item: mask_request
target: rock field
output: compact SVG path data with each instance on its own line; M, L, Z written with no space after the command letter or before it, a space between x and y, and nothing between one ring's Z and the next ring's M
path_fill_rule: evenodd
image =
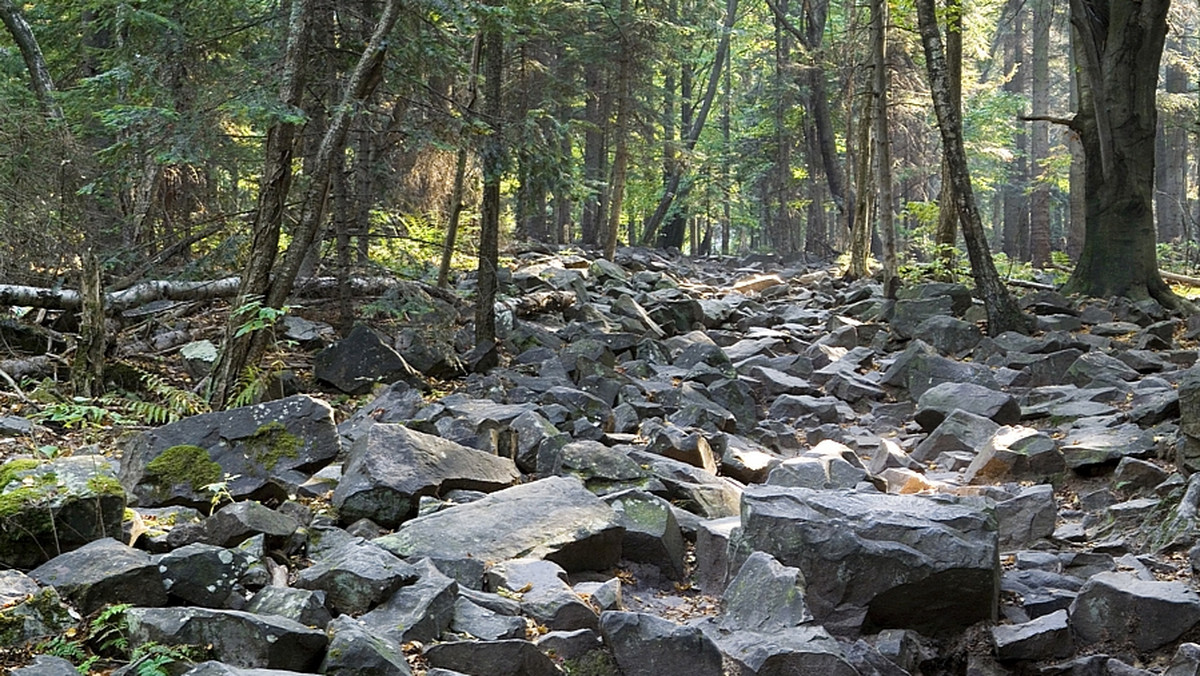
M630 248L611 262L569 252L524 253L504 279L500 345L472 346L463 308L414 288L386 301L412 309L408 321L362 324L341 341L298 317L284 328L312 350L316 390L147 430L105 453L0 464L0 648L39 646L113 604L129 604L118 629L133 648L196 646L164 670L193 676L323 674L716 676L722 674L853 676L1041 674L1047 676L1200 675L1200 543L1200 367L1195 367L1200 318L1171 315L1152 301L1070 299L1049 291L1026 291L1020 304L1039 321L1035 335L981 333L982 308L961 284L908 285L890 302L873 282L845 283L824 267L757 258L696 261ZM43 654L11 673L23 676L79 673L62 657ZM328 398L373 392L375 398L338 424ZM147 653L113 674L138 674Z

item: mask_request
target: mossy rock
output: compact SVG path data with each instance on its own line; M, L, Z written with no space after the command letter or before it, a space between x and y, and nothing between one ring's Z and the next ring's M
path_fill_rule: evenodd
M0 609L0 648L17 648L41 639L58 634L70 627L75 621L53 587L44 587L23 601L7 608Z
M22 568L33 567L60 553L72 550L96 539L119 536L126 503L125 491L117 480L112 464L102 456L86 455L55 459L51 461L15 460L0 466L0 526L0 565Z

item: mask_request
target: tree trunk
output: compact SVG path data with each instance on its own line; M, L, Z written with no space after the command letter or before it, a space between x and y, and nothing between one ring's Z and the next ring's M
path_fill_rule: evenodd
M1182 305L1158 274L1152 204L1154 168L1154 142L1157 118L1155 91L1165 36L1169 0L1145 0L1136 3L1117 0L1070 0L1071 19L1079 39L1076 46L1082 71L1080 105L1073 122L1080 135L1086 160L1085 188L1086 237L1080 259L1065 290L1102 298L1118 296L1155 299L1169 308Z
M475 316L475 339L477 348L492 351L496 340L495 303L498 282L497 277L500 216L500 185L506 162L506 144L504 138L502 90L504 46L502 29L493 18L488 21L483 30L482 59L484 78L484 116L490 127L483 157L483 171L484 181L481 209L480 242L478 258ZM500 0L489 0L491 5L498 5Z
M723 144L722 149L721 169L722 191L722 227L721 254L727 257L730 253L730 242L732 231L731 189L732 171L731 117L732 99L731 73L732 67L732 54L727 52L724 73L722 122L721 123Z
M604 214L605 191L602 186L605 177L606 159L607 152L605 138L608 121L608 95L602 90L604 79L601 64L590 61L584 65L585 81L585 117L589 123L585 131L584 162L584 177L588 192L583 205L581 219L581 239L585 245L598 245Z
M1180 111L1173 105L1160 112L1157 130L1158 147L1155 183L1155 219L1158 230L1158 242L1179 242L1187 231L1186 220L1188 199L1187 190L1188 125L1193 122L1194 110ZM1166 93L1180 97L1186 94L1189 85L1187 72L1180 63L1169 63L1165 68L1164 86ZM1172 50L1186 57L1186 45L1183 40L1173 39Z
M875 194L872 184L872 156L871 143L872 109L868 106L864 106L859 116L857 141L854 147L857 163L855 179L857 198L851 235L850 258L846 276L850 279L861 279L870 275L868 260L869 260L872 229L871 215Z
M621 0L619 18L621 29L620 52L617 79L617 110L615 126L616 145L611 186L612 196L604 242L604 257L609 260L614 260L625 192L629 157L628 142L628 132L631 102L632 46L627 39L628 31L632 29L629 13L629 0Z
M874 108L874 151L876 178L876 188L878 192L876 213L883 251L884 292L886 297L894 298L899 283L893 207L892 160L889 124L887 43L888 9L887 0L871 0L872 20L871 27L874 68L872 97Z
M977 290L984 302L988 318L988 333L993 336L1008 330L1026 332L1031 327L998 275L988 249L981 221L974 198L962 137L961 119L952 105L948 72L937 22L934 0L916 0L919 26L929 74L930 86L943 144L943 151L948 155L958 212Z
M1030 200L1030 257L1032 265L1037 268L1044 268L1050 264L1051 245L1050 226L1050 186L1044 175L1049 171L1045 164L1049 158L1049 121L1037 120L1032 123L1030 163L1033 171L1033 188ZM1052 0L1037 0L1033 6L1033 36L1031 62L1031 104L1033 117L1046 117L1049 113L1050 79L1049 68L1050 35L1053 10Z
M1004 205L1002 230L1003 251L1013 260L1023 260L1027 259L1029 220L1028 197L1026 193L1028 173L1027 136L1023 127L1018 127L1014 133L1013 141L1015 157L1008 163L1007 180L1002 190ZM1005 47L1005 72L1012 74L1004 87L1005 91L1016 97L1024 96L1026 92L1027 69L1024 62L1023 33L1024 0L1010 0L1004 15L1011 24Z
M939 199L938 226L935 240L938 248L937 254L942 262L942 280L953 281L956 258L955 246L957 241L958 217L947 155L943 153L941 185ZM963 29L962 13L963 9L961 0L946 0L946 50L950 103L961 120Z
M44 113L52 120L59 121L63 120L63 112L53 97L55 87L38 42L35 37L29 24L19 8L10 0L0 0L0 17L18 47L30 76L32 89Z
M1068 179L1069 199L1069 212L1066 236L1066 251L1071 260L1078 261L1083 249L1086 230L1085 223L1085 172L1086 160L1084 156L1082 143L1078 130L1074 128L1067 128L1066 141L1071 159ZM1069 103L1072 110L1078 110L1079 106L1082 75L1078 66L1076 47L1079 39L1075 28L1069 30L1071 47L1068 54L1070 81Z
M728 0L721 34L705 94L695 119L683 141L685 153L693 150L703 129L716 94L723 64L726 60L733 27L736 20L738 0ZM644 245L649 245L653 242L677 195L682 180L683 164L676 164L655 210L644 226L640 241Z
M457 151L454 180L450 200L447 230L442 249L437 282L438 288L447 288L449 279L449 272L456 242L463 205L468 154L468 128L465 124L459 135L459 146ZM477 78L480 64L481 36L477 35L473 43L471 64L467 88L466 115L468 120L474 117L477 94Z

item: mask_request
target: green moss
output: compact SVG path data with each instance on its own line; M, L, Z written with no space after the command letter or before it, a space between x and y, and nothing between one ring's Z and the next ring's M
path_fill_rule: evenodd
M288 432L283 424L276 420L259 427L251 437L246 438L244 442L250 458L261 467L270 470L274 468L280 459L284 457L292 459L297 458L303 443L299 437Z
M124 490L121 484L115 477L104 475L97 475L88 479L86 486L95 496L108 495L124 495Z
M47 472L39 475L32 475L32 481L27 481L23 478L16 488L0 493L0 518L10 517L24 511L27 505L36 504L53 495L54 490L57 486L57 476L52 472Z
M206 449L192 445L177 445L169 448L148 463L146 470L164 483L170 485L188 484L193 491L199 491L205 486L218 482L222 479L223 472L221 466L211 459Z
M57 593L51 588L43 588L19 604L0 611L0 647L20 646L33 637L61 631L72 624L68 610L63 606Z
M0 465L0 491L20 475L18 474L34 469L39 466L40 462L33 459L18 459Z
M570 660L565 660L562 665L565 672L571 676L618 676L621 672L612 655L603 650L592 650L577 658Z

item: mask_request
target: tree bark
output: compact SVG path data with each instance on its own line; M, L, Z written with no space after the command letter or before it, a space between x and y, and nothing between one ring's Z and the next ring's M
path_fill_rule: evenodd
M0 0L0 18L17 44L30 76L33 91L47 117L56 121L63 121L62 109L54 98L55 87L39 44L21 10L10 0Z
M604 240L604 257L609 260L614 260L626 186L629 157L628 140L628 132L631 102L632 52L633 46L628 39L628 32L632 29L629 12L629 0L621 0L619 16L621 39L617 78L617 109L615 127L616 144L611 185L611 202Z
M490 127L490 134L486 141L483 159L483 172L484 180L481 209L480 242L478 258L475 316L475 339L477 348L493 349L496 340L495 301L497 290L498 249L500 209L500 184L506 164L506 144L504 140L502 93L504 42L501 27L490 19L483 29L482 59L484 78L484 116ZM491 0L489 4L496 5L499 0Z
M894 298L899 283L893 205L892 160L889 123L887 41L888 11L887 0L872 0L872 46L874 66L872 96L874 108L874 152L876 177L877 201L876 216L882 243L883 273L885 297Z
M698 112L683 142L685 153L693 150L703 129L716 94L723 64L726 60L733 27L736 20L738 0L728 0L721 34L705 94ZM681 162L675 165L654 212L647 220L642 233L641 242L645 247L654 242L660 228L677 196L681 184L684 167Z
M1158 230L1158 241L1164 243L1177 242L1183 239L1187 230L1188 195L1187 190L1188 126L1194 120L1194 109L1180 110L1177 104L1173 103L1160 111L1157 132L1158 144L1155 183L1155 219ZM1186 94L1189 84L1187 72L1180 63L1168 63L1164 68L1164 87L1167 94L1177 101ZM1177 38L1172 40L1172 50L1186 59L1187 53L1186 42Z
M1023 127L1017 127L1013 136L1014 156L1008 164L1007 179L1002 191L1004 201L1002 231L1003 251L1013 260L1027 260L1029 219L1028 197L1026 193L1028 173L1027 135ZM1004 86L1005 91L1017 98L1026 95L1027 68L1024 57L1024 43L1023 22L1024 0L1010 0L1004 15L1010 23L1005 50L1005 71L1012 74Z
M1030 202L1030 257L1032 265L1037 268L1044 268L1051 263L1050 204L1050 186L1045 176L1048 170L1046 163L1050 156L1049 131L1049 121L1036 119L1032 124L1030 162L1033 172ZM1037 0L1033 6L1033 35L1031 61L1031 104L1033 117L1046 117L1049 113L1050 79L1049 68L1050 35L1053 15L1053 3L1049 0Z
M937 254L942 262L942 278L946 281L953 281L956 258L955 246L957 241L958 225L958 217L947 155L943 153L941 185L939 199L939 215L935 241L938 247ZM963 6L961 0L945 0L947 31L945 39L950 103L961 119L962 87L962 60L963 42L962 33L963 25L962 16Z
M437 282L439 289L448 287L450 269L461 217L465 187L465 180L468 158L468 126L465 122L463 129L459 134L459 145L456 156L455 172L449 208L449 215L446 234L442 249ZM474 118L477 95L477 81L482 43L481 36L477 35L473 43L471 64L467 86L467 99L465 107L466 123Z
M1172 293L1158 272L1152 202L1155 161L1154 144L1157 116L1155 92L1165 37L1169 0L1145 0L1136 3L1117 0L1070 0L1071 20L1079 39L1076 46L1083 75L1075 126L1080 135L1086 160L1085 189L1086 237L1079 261L1065 290L1096 297L1154 298L1167 307L1181 307L1181 300Z
M937 22L934 0L916 0L919 26L936 114L943 144L943 152L948 154L958 213L978 293L984 302L988 318L988 333L993 336L1008 330L1027 332L1031 327L997 273L986 241L980 216L974 198L962 137L961 120L950 99L948 71Z

